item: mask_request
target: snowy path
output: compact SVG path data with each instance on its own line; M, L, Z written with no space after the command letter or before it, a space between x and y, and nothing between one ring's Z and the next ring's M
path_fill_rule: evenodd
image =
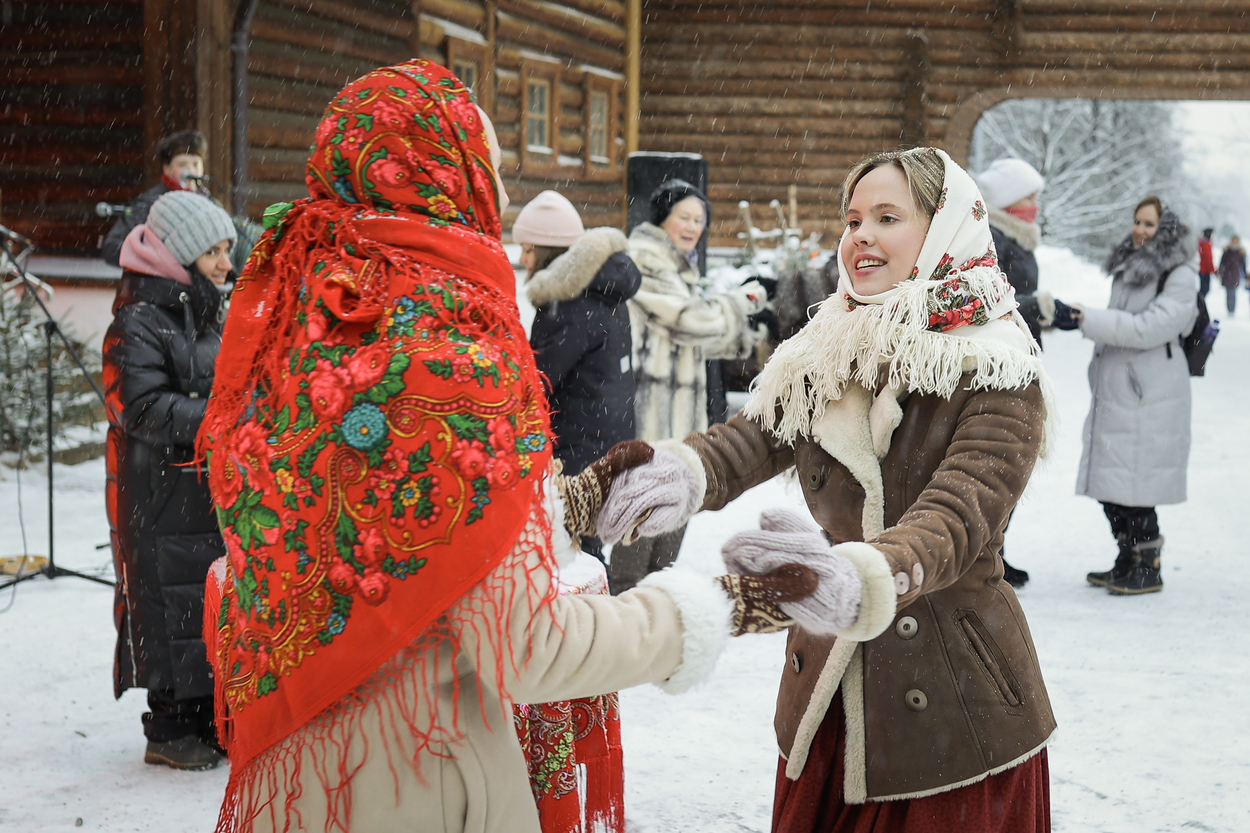
M1244 510L1250 466L1250 388L1242 357L1250 355L1250 319L1242 317L1227 323L1206 379L1194 380L1194 439L1188 504L1159 511L1165 536L1165 593L1139 598L1115 598L1084 585L1085 571L1109 567L1115 550L1097 503L1072 495L1088 393L1084 377L1091 345L1074 334L1048 334L1045 359L1061 393L1062 434L1050 460L1039 469L1007 535L1008 558L1033 576L1022 596L1060 726L1050 751L1054 829L1062 833L1160 833L1185 830L1236 832L1250 830L1250 713L1244 704L1250 673L1243 630L1247 579ZM110 590L73 579L23 583L0 624L0 832L72 829L118 831L206 831L212 828L228 772L181 773L142 764L142 692L129 691L119 702L110 696L113 634ZM785 638L776 635L735 640L708 685L676 698L649 687L623 693L629 833L767 831L776 761L771 722ZM58 560L63 566L97 571L108 563L103 505L103 462L98 460L58 470ZM681 563L712 575L718 568L720 545L734 532L754 525L761 507L801 504L801 498L777 480L758 488L725 510L696 518L687 536ZM13 471L0 468L0 556L21 551ZM43 480L29 472L23 478L24 513L32 552L46 551ZM1054 279L1055 292L1066 300L1096 301L1105 284L1074 283L1062 290ZM7 592L0 594L0 611L11 602Z

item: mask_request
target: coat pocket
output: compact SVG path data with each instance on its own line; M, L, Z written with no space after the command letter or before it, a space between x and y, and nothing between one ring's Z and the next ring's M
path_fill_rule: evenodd
M997 690L1004 704L1013 709L1022 706L1022 699L1019 686L1006 662L1005 657L984 626L976 612L971 610L958 610L955 615L955 620L961 631L968 646Z
M1131 363L1125 364L1129 387L1140 402L1144 397L1144 391L1135 368Z

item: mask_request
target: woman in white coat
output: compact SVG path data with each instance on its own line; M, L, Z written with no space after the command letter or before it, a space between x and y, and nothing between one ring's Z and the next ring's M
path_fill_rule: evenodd
M635 414L639 439L650 442L683 437L708 427L706 375L707 359L745 359L765 333L763 325L755 326L750 317L762 310L768 298L762 285L752 280L728 293L706 292L692 258L706 228L710 210L705 194L680 178L663 182L650 196L652 221L638 225L630 234L628 252L642 274L642 286L629 302L635 378ZM609 569L614 594L627 590L648 574L674 563L684 535L684 529L655 538L615 546Z
M1162 543L1155 506L1185 502L1187 467L1191 438L1191 397L1188 364L1179 342L1193 326L1197 315L1198 276L1193 263L1194 248L1188 228L1155 197L1147 197L1136 207L1131 233L1113 250L1104 267L1114 280L1107 310L1088 309L1056 301L1055 325L1063 329L1077 329L1096 343L1089 371L1092 399L1084 430L1084 446L1076 490L1101 502L1120 548L1112 570L1088 573L1087 581L1120 596L1161 591L1160 559Z

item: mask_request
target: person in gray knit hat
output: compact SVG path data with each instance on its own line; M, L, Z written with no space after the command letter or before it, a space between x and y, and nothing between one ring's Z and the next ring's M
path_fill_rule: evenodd
M189 191L171 191L158 199L151 208L146 223L148 230L160 240L181 265L189 267L194 264L204 276L220 286L230 269L229 251L238 237L234 222L225 210L207 198ZM224 255L225 272L220 272ZM210 254L215 255L210 259L204 260Z
M211 390L224 317L222 288L232 268L230 252L236 238L235 225L225 211L206 197L187 191L169 191L154 202L144 223L134 226L122 245L119 260L124 270L113 307L115 317L105 336L103 370L110 410L106 498L118 584L115 606L118 635L113 689L118 697L129 688L147 688L149 712L144 714L145 762L183 769L208 769L223 760L213 727L213 684L201 634L205 580L210 563L225 553L206 480L194 462L194 443Z

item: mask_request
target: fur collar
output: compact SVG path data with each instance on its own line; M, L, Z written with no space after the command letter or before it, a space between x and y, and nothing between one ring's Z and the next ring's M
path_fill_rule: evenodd
M1104 269L1115 278L1122 278L1129 286L1141 286L1158 280L1160 276L1191 259L1194 253L1189 230L1170 209L1164 208L1156 234L1146 245L1139 248L1134 246L1131 235L1127 236L1111 253L1104 265Z
M675 270L685 283L692 285L698 283L699 275L684 254L674 245L670 236L664 229L651 223L644 222L634 228L630 235L631 254L644 272L665 267ZM639 258L643 261L649 261L645 267Z
M619 230L611 227L599 227L587 231L564 253L559 256L544 269L536 273L526 284L526 296L536 308L552 302L569 300L580 296L590 285L601 268L612 255L627 250L626 236Z
M1041 234L1040 227L1035 223L1028 223L1000 209L992 208L988 208L990 225L1016 243L1027 252L1033 251L1041 243Z

